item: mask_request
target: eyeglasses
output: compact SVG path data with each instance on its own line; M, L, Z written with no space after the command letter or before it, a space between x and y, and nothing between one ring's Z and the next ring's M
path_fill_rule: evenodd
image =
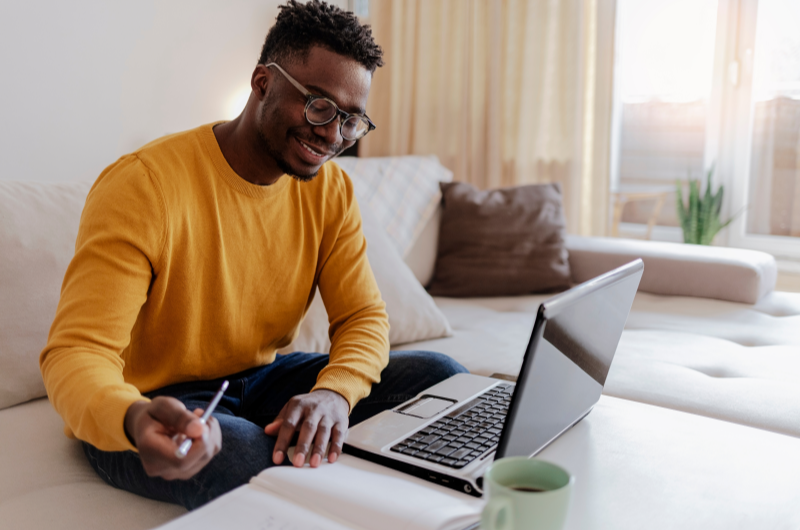
M267 67L274 66L284 75L289 82L308 98L304 111L305 119L312 125L319 126L326 125L341 116L339 123L340 134L344 140L353 141L360 139L376 127L366 115L350 114L341 110L334 101L326 97L314 95L293 78L275 62L264 65Z

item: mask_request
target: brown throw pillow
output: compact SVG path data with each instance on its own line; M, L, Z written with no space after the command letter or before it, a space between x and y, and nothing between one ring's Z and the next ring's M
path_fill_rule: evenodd
M428 288L431 295L455 297L506 296L560 290L570 286L570 274L568 255L564 241L566 232L561 190L559 184L531 185L511 188L481 191L466 183L446 183L441 183L443 208L434 277Z

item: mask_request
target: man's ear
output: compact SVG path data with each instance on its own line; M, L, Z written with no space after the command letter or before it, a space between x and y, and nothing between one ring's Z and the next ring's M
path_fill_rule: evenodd
M265 96L269 91L270 84L273 80L272 72L264 64L257 64L251 76L251 88L259 100L263 100Z

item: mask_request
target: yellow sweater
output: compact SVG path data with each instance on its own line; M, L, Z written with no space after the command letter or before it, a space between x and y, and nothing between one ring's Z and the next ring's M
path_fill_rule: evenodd
M58 310L39 363L50 400L65 422L65 432L106 451L133 449L122 426L127 408L146 392L179 382L213 379L272 362L278 349L292 343L318 285L330 319L331 351L329 364L320 374L314 389L330 389L343 395L352 407L367 394L388 361L388 318L367 258L360 214L350 179L334 163L326 163L312 182L302 183L285 175L271 186L256 186L239 177L226 162L209 124L194 130L162 138L115 162L102 173L89 193L81 219L75 254L64 279Z

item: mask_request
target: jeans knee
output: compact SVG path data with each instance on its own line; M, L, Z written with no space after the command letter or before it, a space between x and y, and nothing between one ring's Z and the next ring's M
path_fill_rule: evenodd
M407 355L409 363L418 374L423 375L430 381L439 382L459 373L468 373L468 370L459 363L447 355L437 352L421 351L402 352Z

